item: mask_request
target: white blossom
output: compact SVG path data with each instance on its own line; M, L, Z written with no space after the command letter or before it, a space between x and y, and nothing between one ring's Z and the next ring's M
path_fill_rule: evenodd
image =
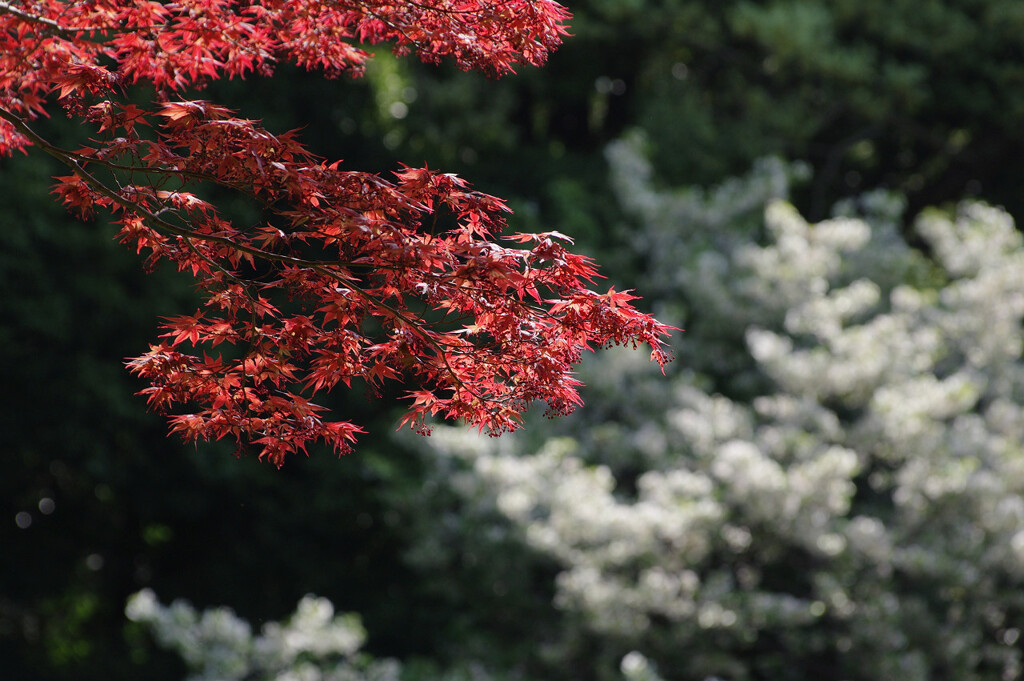
M191 670L188 681L246 681L257 679L268 681L399 681L401 667L392 660L366 661L357 655L365 640L365 633L356 615L335 615L333 605L326 599L306 596L299 602L296 612L285 622L267 622L259 634L254 634L250 625L227 608L212 608L199 613L184 600L176 600L169 606L161 605L152 591L147 589L130 596L125 610L127 617L151 630L160 644L178 653Z

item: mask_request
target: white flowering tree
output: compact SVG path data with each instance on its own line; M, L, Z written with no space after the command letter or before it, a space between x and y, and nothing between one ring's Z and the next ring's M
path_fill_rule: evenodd
M307 596L300 601L295 612L285 623L271 622L264 625L259 633L253 631L251 625L227 608L215 608L198 612L186 601L176 600L169 606L162 605L150 589L133 594L126 607L126 617L152 631L158 643L180 655L191 672L188 681L398 681L401 667L393 660L375 661L359 651L367 638L357 615L335 615L333 605L326 599Z
M143 589L129 598L124 612L130 621L148 630L159 645L181 657L190 672L184 681L522 681L518 674L494 673L479 661L465 659L443 668L431 661L418 660L406 666L393 659L377 659L362 649L368 637L357 613L337 614L329 599L307 595L300 600L294 612L283 621L268 621L257 631L228 607L216 607L198 611L187 601L178 599L164 606L151 589ZM657 681L652 668L642 657L635 654L627 681Z
M448 524L424 521L423 542L412 557L425 565L451 566L453 546L497 563L509 556L486 551L516 538L536 563L554 565L553 611L559 614L541 650L555 669L561 653L564 673L609 679L620 671L631 678L804 680L809 678L996 681L1021 678L1020 628L1024 623L1024 365L1021 360L1024 307L1024 247L1010 217L978 202L918 216L908 245L899 226L900 201L879 192L839 207L835 218L810 225L784 200L790 168L765 162L748 177L709 192L656 190L636 140L614 145L608 152L621 202L639 221L650 278L643 291L658 291L658 306L688 328L676 342L678 372L665 381L627 353L605 353L589 367L587 408L570 421L497 442L452 429L435 432L436 476L423 496L426 506L444 490L461 501Z
M479 669L500 669L515 679L802 681L806 679L1008 681L1022 676L1021 633L1024 619L1024 244L1007 213L978 203L922 214L904 237L899 199L877 192L837 207L835 218L809 225L786 200L789 180L805 171L773 160L760 164L747 176L709 191L656 189L637 137L608 149L620 203L637 219L649 291L662 318L687 327L677 339L675 372L664 378L633 353L609 351L586 366L587 407L573 417L495 440L441 427L427 443L428 478L417 496L405 490L395 500L417 539L407 558L444 613L458 612L460 631L446 657L484 662L470 678L493 678ZM284 676L276 660L295 659L277 627L256 637L221 610L205 615L157 608L145 593L129 605L129 615L154 627L160 640L178 649L202 678L268 678L336 679L350 676ZM342 662L359 647L350 638ZM385 665L379 679L398 671Z

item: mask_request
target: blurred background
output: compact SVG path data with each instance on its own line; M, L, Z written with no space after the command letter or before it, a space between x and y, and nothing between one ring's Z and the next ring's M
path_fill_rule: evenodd
M674 340L677 360L664 378L638 353L602 351L584 363L584 409L557 422L532 419L523 433L491 442L443 427L430 439L395 434L397 402L338 393L330 406L370 431L341 461L324 450L276 468L217 445L183 446L146 407L122 362L154 341L160 316L190 313L197 300L187 278L165 269L148 274L102 220L87 224L70 219L48 194L56 168L40 154L3 160L0 169L0 352L4 390L0 391L0 678L18 680L345 678L611 680L926 679L1011 681L1022 677L1020 629L1024 624L1024 335L1024 249L1013 221L1024 213L1024 4L993 0L591 0L573 4L572 35L546 66L499 80L395 58L381 48L364 79L331 81L284 68L272 79L219 83L206 95L279 132L298 127L308 147L353 169L390 173L401 162L455 172L514 207L513 229L569 233L616 287L635 288L661 320L688 329ZM328 599L337 613L358 613L366 640L336 648L284 642L276 662L258 656L255 638L288 621L330 639L323 601L310 623L292 614L306 593ZM55 120L50 132L73 141L81 131ZM229 617L220 606L252 624L227 634ZM144 589L152 597L125 613L128 597ZM183 598L173 613L159 605Z

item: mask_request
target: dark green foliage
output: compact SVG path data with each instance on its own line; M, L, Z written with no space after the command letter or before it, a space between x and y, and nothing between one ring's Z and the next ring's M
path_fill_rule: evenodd
M227 602L256 620L283 616L306 591L319 592L350 609L366 611L369 625L385 630L401 626L402 603L379 595L406 580L396 550L399 517L380 504L380 489L412 473L403 469L401 453L366 440L358 455L340 462L325 452L278 470L252 458L234 459L228 446L187 447L168 437L162 418L149 414L122 362L153 342L158 316L191 311L195 303L186 278L169 271L143 272L139 258L116 243L102 218L88 224L71 219L47 195L54 168L37 157L3 160L3 175L10 179L0 200L6 227L0 233L0 346L5 365L0 414L5 472L0 478L0 543L0 679L177 679L184 672L176 658L155 649L141 631L125 627L124 601L143 585L205 605ZM355 396L334 405L349 412L363 412L381 437L390 432L389 403ZM376 641L385 647L397 643L385 633Z
M654 162L665 181L674 184L709 184L746 171L755 159L772 154L812 163L815 178L798 198L798 207L812 219L820 218L837 199L881 186L908 194L910 213L968 193L1005 206L1017 215L1024 209L1017 183L1024 144L1018 128L1024 109L1024 13L1015 4L992 0L916 1L812 0L664 2L653 0L572 3L574 35L544 69L482 86L476 76L414 65L403 67L403 87L418 93L403 119L386 121L399 157L423 158L468 171L477 182L496 171L499 194L508 182L512 196L530 197L546 209L557 200L558 178L571 177L584 182L592 197L604 191L603 176L591 173L603 145L632 125L643 127L654 142ZM603 207L577 205L605 233L610 219Z
M0 535L6 559L0 564L0 658L9 670L5 678L96 678L93 668L118 669L126 660L115 652L123 618L121 601L133 588L134 573L150 570L139 532L148 515L137 504L159 488L164 460L182 458L163 436L163 424L148 415L133 393L138 389L123 370L122 359L145 345L159 315L189 301L190 294L165 273L145 275L132 255L125 252L100 225L74 222L47 194L55 168L37 158L3 160L4 191L0 198L5 227L0 234L0 350L5 364L0 416L6 471L0 478L1 518ZM133 473L141 469L150 472L149 487Z
M186 596L198 606L229 605L254 622L284 616L307 591L331 598L339 610L362 613L373 653L447 661L488 655L511 669L521 644L541 639L550 623L537 608L550 597L550 576L535 565L497 538L486 555L463 554L459 565L408 556L409 537L426 523L461 522L456 500L435 499L438 518L409 517L426 491L414 456L389 440L391 401L340 395L335 406L373 428L354 454L339 462L323 451L278 470L218 446L183 447L146 408L121 363L153 342L158 316L190 313L194 304L186 280L168 271L144 274L138 258L115 243L102 217L91 223L74 222L48 195L53 166L38 155L0 160L0 351L4 366L0 406L3 467L0 489L0 679L178 679L184 669L135 628L126 626L122 608L129 592L151 585L164 601ZM1024 215L1020 178L1024 172L1024 5L1004 0L698 0L591 0L572 5L574 34L543 70L529 69L500 81L380 55L364 81L329 81L292 70L276 78L218 83L210 98L262 119L273 132L303 126L301 137L315 151L354 168L388 172L401 161L459 172L481 190L510 199L518 230L556 229L576 237L605 264L604 274L633 286L641 277L627 222L608 188L604 147L634 126L645 128L659 177L671 184L713 183L747 171L754 160L772 153L813 165L813 178L793 200L813 221L838 199L879 185L906 193L913 216L919 207L974 194ZM511 622L500 609L511 601L538 619ZM19 528L19 513L29 513L31 526ZM595 428L593 441L612 435Z

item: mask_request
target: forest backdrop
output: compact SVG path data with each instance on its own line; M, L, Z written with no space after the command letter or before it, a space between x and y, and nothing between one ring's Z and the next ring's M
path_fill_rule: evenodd
M397 58L379 47L365 79L329 81L298 70L212 85L209 99L230 104L276 132L296 128L315 152L365 170L391 172L402 161L460 173L481 190L510 200L516 231L556 230L574 236L617 287L636 288L663 321L687 328L668 379L612 352L590 358L581 413L551 425L537 418L521 437L479 444L443 430L432 440L394 436L395 402L341 394L331 406L375 432L340 461L325 450L289 460L281 470L215 445L182 446L146 408L122 362L152 340L158 316L185 313L197 303L188 281L165 268L148 275L103 222L75 222L48 196L57 167L38 155L1 160L0 301L5 475L0 476L0 675L14 679L181 679L187 664L153 640L142 605L129 620L124 605L141 588L203 608L228 606L255 625L287 618L305 593L328 598L337 611L358 613L369 636L361 650L402 663L406 677L603 679L659 673L666 679L808 679L838 668L848 678L1012 679L1020 676L1021 581L1024 574L1024 421L1021 417L1021 243L1008 215L1021 219L1024 146L1024 8L996 0L783 2L610 0L572 5L572 34L545 66L499 80Z

